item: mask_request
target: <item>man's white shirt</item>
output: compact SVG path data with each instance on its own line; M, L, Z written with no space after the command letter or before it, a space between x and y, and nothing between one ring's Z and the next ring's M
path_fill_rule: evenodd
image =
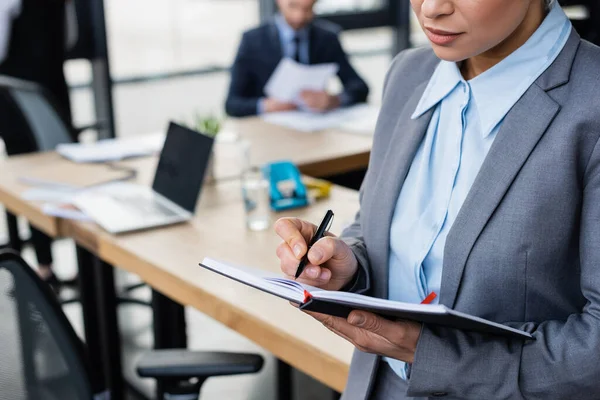
M11 32L12 22L21 12L21 0L0 0L0 63L3 62L7 55Z

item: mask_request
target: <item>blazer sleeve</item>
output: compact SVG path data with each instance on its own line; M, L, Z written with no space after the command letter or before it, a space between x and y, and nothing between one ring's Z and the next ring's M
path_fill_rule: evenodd
M582 293L588 301L580 313L571 315L567 320L546 321L538 324L528 323L511 323L512 326L528 331L536 338L532 341L523 341L493 338L446 328L424 326L417 348L409 382L408 396L430 396L435 393L466 399L597 399L600 392L600 364L598 360L600 349L600 222L600 140L596 145L586 169L583 182L583 200L581 205L580 248L580 282Z
M252 90L253 86L254 76L251 66L254 61L252 53L252 42L247 32L242 38L237 54L231 69L231 80L225 106L226 112L229 116L236 117L242 117L253 116L258 113L258 106L260 98L255 96Z
M332 48L333 58L339 66L338 76L343 84L344 90L341 96L343 106L347 106L366 102L369 94L369 88L364 80L359 75L350 63L347 55L343 49L339 38L336 34L332 34L333 38L333 43Z
M367 294L371 288L370 281L370 277L371 275L367 248L363 237L360 219L360 209L356 215L353 223L343 231L341 238L352 250L358 262L359 267L356 275L352 281L347 286L341 289L344 291L362 294ZM359 194L360 203L362 203L364 185L364 181ZM364 180L370 179L368 170Z

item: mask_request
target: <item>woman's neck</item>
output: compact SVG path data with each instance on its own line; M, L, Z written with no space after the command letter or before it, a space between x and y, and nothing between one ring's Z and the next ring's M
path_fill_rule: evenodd
M533 4L524 20L511 35L502 42L493 48L483 53L468 59L461 63L460 67L464 80L470 80L492 68L503 60L524 44L535 32L539 28L547 14L544 7L543 2L535 3L540 5L538 6Z

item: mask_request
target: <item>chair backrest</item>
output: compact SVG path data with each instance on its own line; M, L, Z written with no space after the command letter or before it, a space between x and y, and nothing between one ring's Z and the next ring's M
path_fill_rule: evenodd
M20 80L4 76L0 76L0 89L11 106L9 112L19 113L19 120L27 125L26 129L21 131L27 132L31 137L27 139L34 143L38 151L48 151L53 150L60 144L72 142L69 125L65 121L60 110L49 94L39 86L33 83Z
M0 252L0 400L90 400L94 398L93 393L100 390L92 387L91 375L86 361L82 345L64 314L55 296L28 265L17 255L11 252Z

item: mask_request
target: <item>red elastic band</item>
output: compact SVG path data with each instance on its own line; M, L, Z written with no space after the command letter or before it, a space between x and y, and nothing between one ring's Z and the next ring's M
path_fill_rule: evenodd
M432 292L420 303L423 304L430 304L434 301L437 296L438 295L434 292Z
M309 302L312 298L312 295L306 290L304 290L304 303L305 303Z

